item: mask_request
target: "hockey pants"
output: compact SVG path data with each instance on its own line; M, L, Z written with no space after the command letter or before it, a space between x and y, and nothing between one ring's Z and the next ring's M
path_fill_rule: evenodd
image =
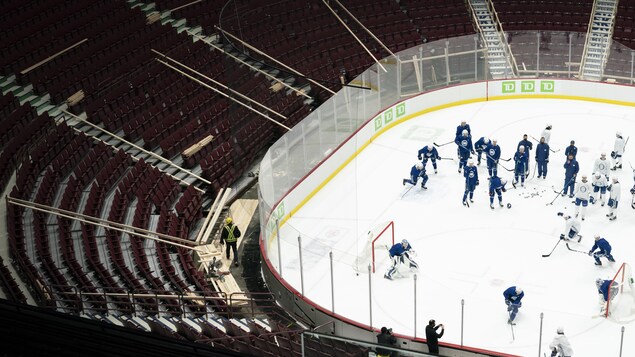
M547 161L537 161L537 165L538 177L542 176L546 177L547 173Z

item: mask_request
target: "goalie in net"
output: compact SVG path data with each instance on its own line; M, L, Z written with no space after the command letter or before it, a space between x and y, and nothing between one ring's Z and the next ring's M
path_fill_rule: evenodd
M418 271L419 267L417 263L413 259L417 254L412 250L410 245L407 240L403 239L401 243L397 243L390 248L389 253L392 262L391 266L384 276L387 279L392 280L394 274L398 272L399 269L402 264L404 265L408 264L409 268L414 271Z
M612 280L596 279L596 285L598 290L600 307L600 315L619 322L627 322L635 320L635 283L630 265L624 262L618 270Z

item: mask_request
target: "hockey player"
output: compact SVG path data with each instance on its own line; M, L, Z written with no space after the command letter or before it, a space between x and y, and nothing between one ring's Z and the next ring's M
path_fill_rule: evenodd
M513 322L518 312L518 310L522 305L521 301L524 296L524 292L520 287L516 286L512 286L507 288L503 293L507 307L507 310L509 314L508 324L514 324Z
M613 151L611 152L611 156L614 161L613 166L610 170L622 169L622 157L624 153L626 143L622 136L621 132L617 132Z
M600 312L601 314L605 314L607 305L606 302L615 298L619 291L619 284L617 281L605 280L598 278L596 281L596 286L598 290L599 298L599 303L601 307Z
M389 251L389 255L392 262L391 266L384 276L386 279L393 280L393 274L398 271L401 264L408 263L410 268L414 270L418 271L419 267L417 263L412 260L415 255L408 241L404 239L401 243L398 243L392 246Z
M487 161L487 167L489 176L497 176L497 168L498 162L500 158L501 152L500 148L497 144L497 139L492 139L489 147L486 151Z
M477 165L481 165L481 157L484 150L487 156L487 150L490 146L490 142L489 138L485 137L481 137L474 145L477 157Z
M524 187L524 183L526 176L528 164L528 154L525 150L524 146L520 145L517 151L514 156L515 165L514 172L515 177L513 183L514 185L520 181L522 187Z
M474 161L470 160L467 167L466 166L464 174L465 180L465 191L463 197L463 205L467 205L468 193L470 202L473 202L473 194L476 187L479 183L478 176L478 170L474 165Z
M557 327L557 334L552 341L548 347L552 350L551 357L555 357L559 354L560 357L572 357L573 350L567 338L564 334L564 330L563 327Z
M635 182L633 186L630 190L630 192L632 195L631 207L634 209L635 209ZM635 170L634 168L633 172L634 182L635 180Z
M568 155L567 159L564 165L565 171L565 176L564 187L562 192L562 196L565 196L567 194L567 190L569 190L569 196L572 198L574 194L575 186L575 182L577 174L579 171L579 167L578 163L575 159L575 155Z
M493 205L495 193L498 196L499 206L502 207L504 206L502 202L502 192L506 192L505 183L506 185L506 180L502 179L497 176L492 176L489 180L489 192L490 208L494 210L494 205Z
M428 180L428 176L425 171L425 168L423 164L418 161L411 169L410 175L410 179L402 179L402 185L409 183L412 185L416 185L419 177L423 178L422 179L421 186L425 191L427 188L425 185Z
M461 135L464 130L467 130L468 134L468 135L471 139L471 129L469 125L469 123L468 125L464 119L460 124L461 125L457 126L455 136L457 136Z
M582 237L579 233L581 229L581 223L578 219L573 217L569 214L558 213L558 215L563 216L565 223L565 228L564 232L560 236L560 240L575 240L577 237L577 242L581 241Z
M591 187L587 180L587 176L582 174L581 183L577 187L575 194L576 218L580 215L580 208L582 205L581 214L581 220L584 221L585 219L585 214L587 206L588 206L589 198L591 191Z
M606 153L602 152L600 158L596 159L593 172L598 172L604 175L607 181L609 180L609 174L610 164L606 158Z
M604 195L606 194L608 184L607 179L604 175L599 172L596 172L593 177L592 184L593 189L593 193L590 197L590 202L593 204L598 201L598 198L594 197L599 191L599 201L601 203L601 207L605 205Z
M588 251L589 256L593 256L595 260L595 265L601 266L602 264L600 260L601 257L605 257L611 262L616 262L611 254L612 249L609 243L603 237L602 239L598 233L594 236L595 242L591 249ZM599 251L595 252L596 248Z
M535 159L537 164L538 178L546 179L547 170L547 166L549 159L550 148L546 141L544 136L540 138L540 143L537 145Z
M544 142L547 144L549 144L551 133L552 125L548 123L543 131L542 130L541 137L545 139Z
M471 138L470 138L468 130L464 129L460 135L455 138L455 142L458 148L459 161L459 165L458 172L461 173L462 168L465 168L467 161L470 157L470 154L475 154L472 144Z
M618 207L618 204L620 200L621 192L621 186L619 182L617 177L612 177L612 184L608 186L607 190L610 192L608 203L609 209L609 214L605 215L611 220L615 220L617 217L615 212Z
M571 155L575 158L577 154L577 147L575 146L575 142L576 141L572 140L570 141L570 145L566 147L565 152L565 156L568 157Z
M435 175L437 172L437 165L436 161L441 159L436 148L432 145L426 145L422 149L418 151L418 159L421 160L424 167L424 170L427 165L428 160L430 160L432 164Z
M517 147L517 151L519 150L521 146L523 146L527 155L527 160L526 165L525 176L527 177L529 173L529 160L531 153L532 148L533 150L533 143L527 139L527 134L524 134L522 139L519 143Z

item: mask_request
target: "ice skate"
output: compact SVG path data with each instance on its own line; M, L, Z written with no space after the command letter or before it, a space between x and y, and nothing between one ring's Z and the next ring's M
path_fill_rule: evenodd
M495 208L493 204L490 204L490 208L493 209Z
M402 180L402 185L406 186L405 185L407 180L405 179Z

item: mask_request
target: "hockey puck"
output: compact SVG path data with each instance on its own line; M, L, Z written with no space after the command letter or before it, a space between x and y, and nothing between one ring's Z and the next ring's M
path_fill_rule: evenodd
M511 203L508 203L507 206L508 209L512 207Z

